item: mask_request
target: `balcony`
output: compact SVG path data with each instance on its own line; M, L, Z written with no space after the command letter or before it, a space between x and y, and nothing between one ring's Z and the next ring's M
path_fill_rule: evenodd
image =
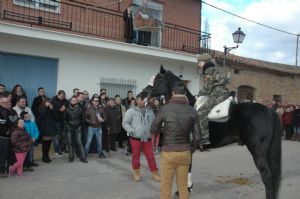
M85 3L79 3L74 1L64 0L59 1L55 0L0 0L0 21L39 28L53 30L70 33L95 37L98 38L123 42L129 42L125 38L125 22L123 19L123 13L113 10ZM161 29L157 31L157 37L145 40L139 35L139 39L132 42L138 45L150 46L168 50L193 54L207 52L209 53L210 49L210 34L191 29L186 27L180 26L166 22L163 22ZM134 31L136 36L139 32Z

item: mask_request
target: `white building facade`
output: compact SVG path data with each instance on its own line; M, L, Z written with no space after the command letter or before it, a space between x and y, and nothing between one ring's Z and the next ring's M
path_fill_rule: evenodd
M99 93L100 88L108 84L121 84L132 86L134 92L139 93L147 84L151 77L159 72L160 65L163 65L167 70L171 70L176 75L182 75L182 79L188 81L188 87L193 94L197 93L199 89L199 75L196 69L197 61L194 55L165 50L154 47L148 47L82 36L34 28L1 22L0 25L0 52L50 58L58 60L57 71L57 81L55 91L62 89L66 91L67 96L71 96L73 88L77 88L88 91L92 94ZM35 85L37 88L44 85ZM124 90L120 94L124 95ZM16 82L16 83L22 84L22 82ZM25 76L27 74L20 74Z

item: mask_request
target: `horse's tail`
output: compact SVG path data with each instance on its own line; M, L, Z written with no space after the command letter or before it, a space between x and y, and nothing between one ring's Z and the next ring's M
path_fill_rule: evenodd
M274 190L273 190L277 197L278 197L278 195L281 183L281 159L282 155L281 142L282 129L281 122L280 122L278 114L272 111L274 124L273 125L273 133L269 148L268 149L268 156L266 157L269 157L268 161L271 168L272 176L272 181Z

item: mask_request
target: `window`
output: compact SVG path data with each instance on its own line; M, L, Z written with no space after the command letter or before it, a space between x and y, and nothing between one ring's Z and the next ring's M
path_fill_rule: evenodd
M162 14L163 8L162 4L150 1L147 1L146 5L143 5L143 1L141 0L135 0L133 1L134 5L132 7L133 18L135 19L139 18L136 16L140 15L145 19L147 19L143 22L148 21L145 23L137 23L139 22L134 20L134 43L136 43L142 45L160 46L161 44L161 33L162 23L161 25L162 18Z
M35 9L40 10L51 12L60 13L60 0L13 0L14 4L17 5L31 8Z
M109 96L107 97L112 97L112 98L116 95L120 95L122 99L127 97L127 91L131 90L134 94L136 90L136 80L134 79L125 78L107 77L100 77L100 89L103 88L105 88L106 89Z

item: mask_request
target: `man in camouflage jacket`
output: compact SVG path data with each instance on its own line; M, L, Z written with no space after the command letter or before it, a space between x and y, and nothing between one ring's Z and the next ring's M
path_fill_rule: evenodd
M228 79L225 74L222 68L217 65L215 61L209 54L205 53L197 56L198 61L199 65L202 69L204 81L203 82L203 89L199 91L198 96L207 96L208 100L204 104L204 105L199 108L198 113L202 138L201 139L201 144L204 145L210 144L209 139L209 128L208 121L209 123L208 116L209 112L211 111L213 107L225 100L229 97L229 92L226 86L227 82L228 84Z

